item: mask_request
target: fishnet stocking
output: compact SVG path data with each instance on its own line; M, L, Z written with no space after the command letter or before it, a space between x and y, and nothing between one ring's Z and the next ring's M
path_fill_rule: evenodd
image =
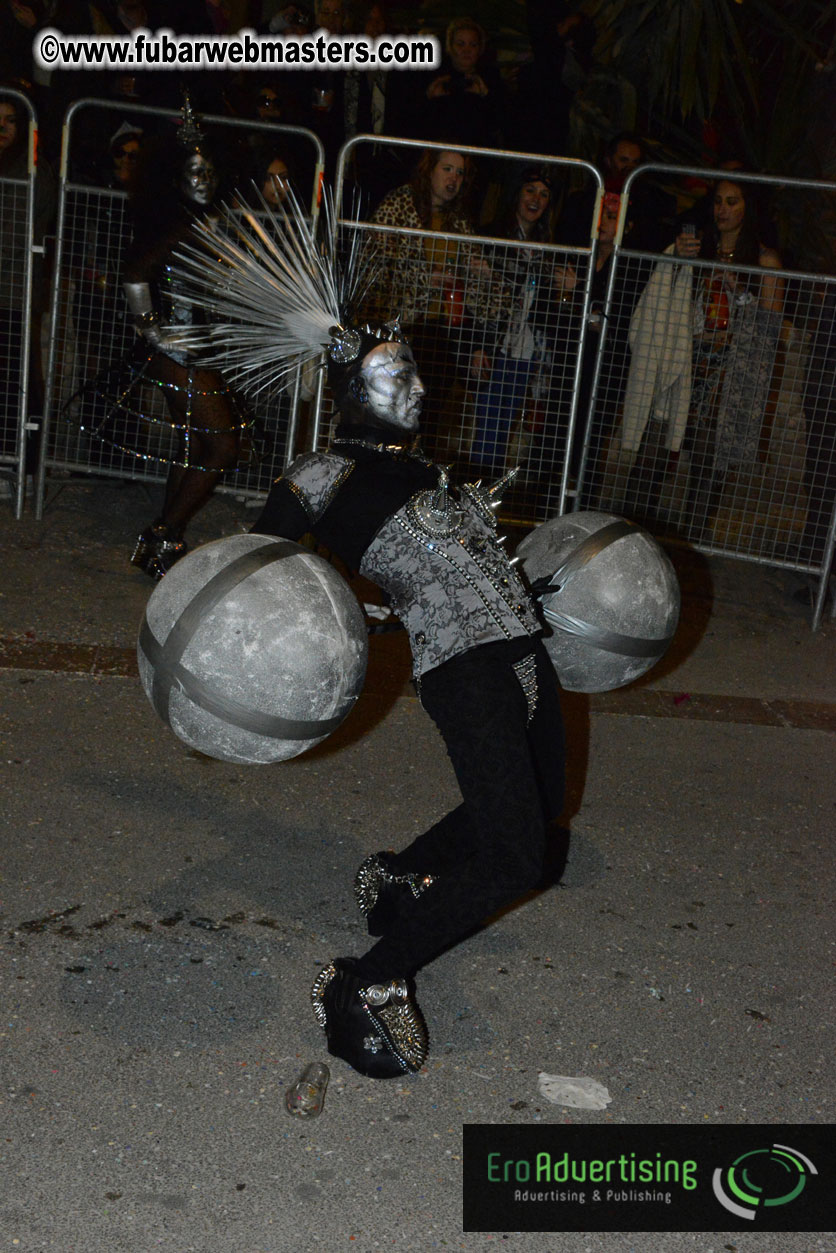
M189 521L209 499L223 471L236 463L240 445L240 432L236 429L237 419L222 375L214 370L182 365L159 352L149 366L149 376L166 386L166 401L172 421L184 429L181 433L181 459L192 464L172 466L168 477L164 507L160 520L180 535Z

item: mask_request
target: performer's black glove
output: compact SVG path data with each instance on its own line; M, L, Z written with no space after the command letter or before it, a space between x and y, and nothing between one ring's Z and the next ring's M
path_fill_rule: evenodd
M179 331L161 326L158 314L154 307L149 283L124 282L124 288L129 308L134 317L134 324L137 331L154 350L165 352L174 351L181 353L190 353L189 347Z
M548 576L542 576L528 585L532 596L536 599L542 600L547 594L560 590L561 583L552 583L554 576L553 574Z

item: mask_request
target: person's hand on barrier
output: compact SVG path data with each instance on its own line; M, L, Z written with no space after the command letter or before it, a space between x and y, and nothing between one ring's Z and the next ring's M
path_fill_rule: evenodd
M469 259L468 263L471 274L477 278L491 279L492 275L492 270L485 258L479 255L472 255Z
M456 273L450 270L441 268L434 268L430 271L429 280L430 287L436 289L442 289L451 285L456 281Z
M473 353L470 363L470 372L472 377L480 381L484 381L490 378L492 364L489 355L483 350L478 350Z
M556 266L553 271L553 281L558 294L565 299L574 291L577 284L577 273L573 266L568 265L564 266Z

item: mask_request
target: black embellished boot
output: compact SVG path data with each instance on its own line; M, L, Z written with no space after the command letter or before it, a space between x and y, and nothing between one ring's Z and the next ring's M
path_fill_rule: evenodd
M395 979L385 983L371 984L356 973L355 964L351 959L338 958L321 970L311 989L312 1004L317 1021L326 1032L330 1054L341 1058L361 1074L378 1079L392 1078L419 1071L426 1059L429 1046L426 1024L405 979Z
M167 572L189 549L181 534L176 534L173 528L158 520L140 534L131 557L131 563L156 580L161 579Z
M435 882L435 876L430 875L406 874L400 875L393 873L389 856L385 851L371 855L362 862L355 876L354 885L355 897L359 908L366 918L368 933L372 936L385 935L396 924L401 907L406 900L419 898L425 890Z

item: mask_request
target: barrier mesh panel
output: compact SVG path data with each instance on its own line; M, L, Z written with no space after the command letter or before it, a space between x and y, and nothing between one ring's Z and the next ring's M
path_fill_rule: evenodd
M187 430L165 397L173 398L171 386L163 386L142 340L137 336L123 291L124 260L132 237L128 200L122 191L69 181L62 185L63 214L59 258L54 285L55 330L50 347L49 437L46 463L49 468L133 479L165 480L169 463L192 464ZM291 445L306 439L310 393L302 379L296 395L293 380L284 390L250 400L235 396L236 421L245 424L237 466L225 471L221 489L249 496L265 494L291 455ZM108 107L85 104L82 114L73 116L66 141L71 154L91 114L95 118ZM315 164L315 136L289 127L306 167ZM282 127L270 127L271 137L286 135ZM202 430L196 417L192 429L196 435ZM227 129L232 133L243 124L231 123Z
M50 464L124 477L159 479L165 477L167 462L184 460L184 451L166 405L164 388L141 375L148 355L135 332L122 288L123 261L131 236L126 196L119 192L68 185L65 192L61 269L55 352ZM285 461L291 396L282 392L252 406L239 399L242 414L253 423L244 438L238 470L226 474L227 485L246 493L266 491Z
M21 412L23 379L21 362L28 322L25 309L27 268L30 243L28 227L28 212L30 185L28 181L0 178L0 463L16 463L20 424L24 416Z
M816 566L821 563L836 489L836 420L834 416L834 280L768 277L770 299L765 299L765 270L717 265L686 265L667 255L653 262L624 252L618 259L580 494L582 507L603 509L638 520L658 535L682 539L700 546L762 561Z
M412 347L425 390L420 443L430 458L451 465L458 481L494 480L518 465L521 469L505 500L505 508L524 519L541 521L556 512L569 443L573 391L581 359L582 311L589 264L589 252L500 240L489 242L445 236L344 227L344 235L362 229L366 251L379 253L379 274L359 317L377 326L397 316ZM594 347L580 375L589 383L594 362ZM326 420L321 433L325 443L331 430Z

